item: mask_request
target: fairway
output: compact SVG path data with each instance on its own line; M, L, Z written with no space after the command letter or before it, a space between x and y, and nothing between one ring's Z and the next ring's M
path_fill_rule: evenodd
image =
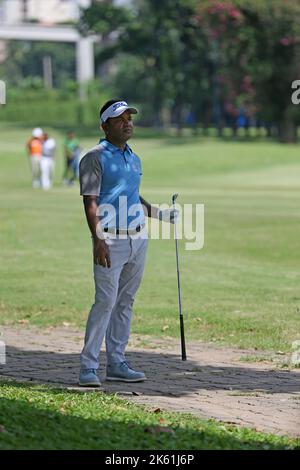
M172 194L179 192L178 203L205 204L205 245L201 251L184 251L184 241L180 241L180 250L183 312L185 317L186 341L198 339L248 348L289 351L293 340L300 339L299 239L300 219L300 147L295 145L286 146L270 142L234 142L197 138L155 138L151 139L133 138L130 144L142 159L143 171L141 194L152 203L170 203ZM2 324L26 323L38 325L60 325L65 322L84 327L94 294L90 240L78 187L64 187L61 183L63 169L62 146L64 134L56 130L48 130L58 143L55 187L49 193L32 189L28 162L25 152L25 143L30 134L30 129L13 128L2 125L0 129L1 228L0 235L0 312ZM133 333L179 337L175 249L174 240L151 240L145 275L134 306ZM97 137L81 138L81 144L86 150L97 143Z

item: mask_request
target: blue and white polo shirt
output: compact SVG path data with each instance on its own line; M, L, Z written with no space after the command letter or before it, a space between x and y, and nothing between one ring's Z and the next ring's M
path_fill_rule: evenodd
M88 152L81 160L79 173L80 183L80 194L97 196L97 201L99 209L99 216L102 223L102 228L133 229L145 223L145 217L142 205L140 201L139 188L141 180L142 171L140 159L127 144L123 151L113 145L105 139L101 139L99 144Z

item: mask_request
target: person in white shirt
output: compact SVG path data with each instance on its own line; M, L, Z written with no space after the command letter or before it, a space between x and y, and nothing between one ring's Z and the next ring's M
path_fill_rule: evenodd
M41 179L42 187L45 191L51 188L53 184L54 170L54 161L55 157L56 143L54 139L49 137L49 134L45 132L43 138L43 146L41 164Z

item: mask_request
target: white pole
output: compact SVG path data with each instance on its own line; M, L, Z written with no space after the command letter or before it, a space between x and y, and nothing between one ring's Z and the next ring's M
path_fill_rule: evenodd
M94 59L94 53L93 40L89 37L81 37L78 41L76 46L77 66L77 80L80 85L80 100L83 102L86 98L86 82L93 79L95 74Z
M46 88L52 89L53 87L53 81L52 64L52 60L51 56L44 56L43 59L43 73L45 89Z

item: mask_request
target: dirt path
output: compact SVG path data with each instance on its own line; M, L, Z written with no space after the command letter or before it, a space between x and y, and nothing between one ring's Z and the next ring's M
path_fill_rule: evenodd
M161 340L132 335L128 348L127 359L139 370L143 370L149 379L145 382L134 384L105 382L104 366L100 370L100 378L103 382L102 391L116 393L138 404L144 404L150 407L191 413L200 417L209 418L253 428L257 430L283 435L300 436L300 370L282 368L279 363L268 361L261 362L262 353L252 350L243 350L219 347L212 343L192 342L187 344L188 361L181 361L179 342L169 338ZM84 332L70 327L40 329L21 324L19 327L0 326L0 340L6 343L6 365L0 365L0 375L20 380L28 380L40 383L53 384L76 390L88 390L77 387L79 356L82 346ZM260 356L260 362L249 362L249 356ZM101 353L102 364L105 365L105 354ZM282 362L287 360L279 355L278 360Z

